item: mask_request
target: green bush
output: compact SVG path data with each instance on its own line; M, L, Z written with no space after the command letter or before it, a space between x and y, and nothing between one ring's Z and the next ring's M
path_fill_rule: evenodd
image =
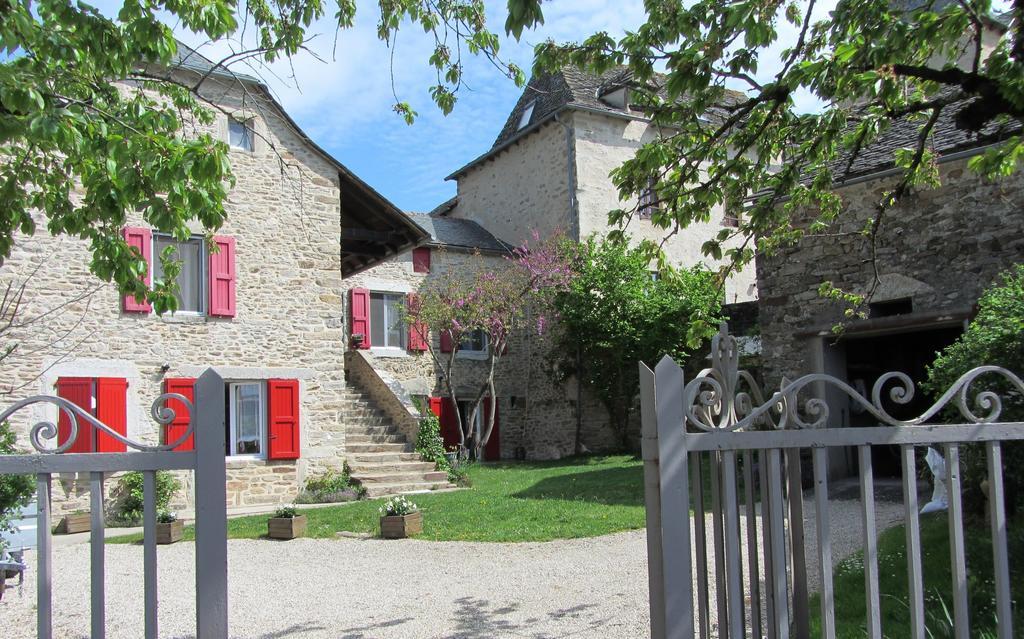
M142 521L144 505L143 480L143 472L131 471L121 477L116 493L119 499L115 521L127 525L136 525ZM156 471L156 509L158 513L169 510L170 501L181 488L181 483L170 471Z
M936 398L946 391L962 375L976 366L993 365L1004 367L1018 375L1024 374L1024 264L1019 264L1001 275L998 282L984 293L979 301L979 313L959 339L940 354L928 370L928 380L925 386ZM987 460L985 447L981 445L961 446L962 481L965 495L965 505L980 515L985 503L982 483L987 476ZM1000 421L1024 421L1024 398L1004 377L990 374L978 379L971 387L969 408L980 416L985 413L973 403L979 391L988 390L996 392L1004 402ZM1018 501L1024 494L1024 443L1015 442L1003 444L1003 464L1007 507L1011 512L1017 509ZM950 421L963 421L955 408L947 411Z
M438 417L432 413L427 413L420 418L419 427L415 449L424 461L434 462L437 470L446 472L451 483L465 487L470 485L468 473L461 466L452 463L447 456L440 430L440 422Z
M293 505L286 505L281 507L280 507L274 512L273 517L276 518L294 518L299 516L299 510Z
M0 533L13 532L13 526L12 522L14 513L30 503L35 489L32 475L0 475ZM0 455L13 454L18 452L15 447L15 435L8 422L2 422L0 426ZM5 542L0 538L0 550L4 550Z
M366 494L367 490L351 477L351 470L346 460L341 471L329 469L322 474L308 479L305 484L304 489L295 500L299 503L331 503L347 501L363 498Z

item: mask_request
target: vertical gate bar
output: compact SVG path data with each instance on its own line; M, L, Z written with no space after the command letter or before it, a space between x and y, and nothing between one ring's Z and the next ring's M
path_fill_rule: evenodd
M799 638L809 637L809 593L807 583L806 554L801 463L801 448L790 448L785 450L785 464L788 488L790 524L789 531L791 546L792 573L793 589L792 594L794 635Z
M777 635L774 615L775 605L774 583L773 579L774 571L772 560L772 551L770 518L772 510L768 476L768 451L762 448L759 452L759 464L762 528L762 546L765 580L765 587L766 633L769 639L774 639Z
M659 449L659 464L662 505L662 525L665 587L666 631L668 639L692 639L694 632L693 605L693 569L691 541L691 512L688 485L688 453L686 447L686 420L683 408L682 395L684 387L684 375L682 369L667 355L656 366L656 403Z
M955 444L947 444L945 452L947 475L947 491L949 503L948 519L953 583L955 634L956 639L968 639L969 621L968 597L964 538L959 456L959 446Z
M716 598L717 608L717 623L719 639L728 639L730 635L727 621L728 617L727 591L722 587L725 583L725 554L724 543L722 490L721 486L722 474L721 453L712 450L709 454L710 460L710 478L711 488L713 549L715 569Z
M195 545L196 549L196 624L199 639L225 639L228 635L226 472L224 451L226 446L225 421L226 413L224 380L214 369L207 369L195 383L195 411L191 418L195 444L195 484L203 488L196 493Z
M646 526L651 633L651 639L665 639L665 613L664 572L661 531L662 527L659 462L658 451L655 375L642 361L639 365L639 375L641 399L641 449L643 461Z
M772 573L767 578L772 581L774 636L780 639L788 639L790 627L789 617L786 551L785 540L783 500L781 451L777 449L768 449L768 470L767 471L770 499L769 521L771 550L770 549Z
M882 639L881 628L879 577L877 550L877 532L875 516L875 505L871 445L862 445L857 448L860 473L860 492L863 526L863 562L865 574L865 583L867 618L867 639Z
M144 571L145 633L146 639L158 639L158 610L156 532L156 482L155 471L147 470L143 472L143 488L144 506L143 510L144 546Z
M827 457L828 449L824 447L815 447L812 452L812 460L815 485L816 525L820 588L819 592L821 611L821 635L827 639L833 639L835 635L834 602L833 587L830 518L827 476Z
M709 596L706 526L703 473L701 452L691 453L691 468L695 507L694 512L694 539L696 558L695 566L697 583L697 604L699 616L699 636L703 639L709 639L710 635L709 620Z
M723 492L725 527L725 543L723 549L727 572L726 593L728 614L727 621L729 635L742 638L745 634L744 623L744 592L742 576L742 553L740 543L740 532L737 505L736 466L736 454L734 450L722 451ZM724 620L719 619L720 627Z
M751 631L753 639L761 639L763 633L761 611L760 576L757 547L757 528L753 466L754 454L752 450L747 450L743 452L744 478L744 489L746 506L748 570L751 599Z
M1011 603L1011 592L1009 574L1009 559L1007 545L1007 529L1004 498L1003 465L1000 441L986 442L987 454L989 490L988 498L993 552L997 618L998 628L997 627L998 639L1010 639L1013 635L1013 621Z
M911 620L911 634L916 639L925 639L922 566L921 561L920 532L918 510L916 463L915 451L913 445L903 444L901 448L904 499L905 508L906 547L908 566L909 598L909 608Z
M52 579L51 478L50 473L38 473L37 478L37 630L38 639L52 639L52 596L51 589Z
M103 472L90 472L91 527L90 538L91 572L91 639L100 639L105 638L105 572L104 545L105 541L104 526L104 503Z

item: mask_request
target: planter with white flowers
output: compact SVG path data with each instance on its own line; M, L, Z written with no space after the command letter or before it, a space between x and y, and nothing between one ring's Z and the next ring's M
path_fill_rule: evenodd
M176 543L182 539L183 535L183 520L179 519L174 512L163 511L157 514L156 537L156 543L164 545Z
M395 539L404 538L423 532L423 522L422 513L415 504L403 496L391 497L379 510L381 534L382 538Z
M307 527L307 517L304 515L299 515L295 506L290 505L279 508L268 521L268 537L275 539L281 539L288 540L303 536L305 535Z

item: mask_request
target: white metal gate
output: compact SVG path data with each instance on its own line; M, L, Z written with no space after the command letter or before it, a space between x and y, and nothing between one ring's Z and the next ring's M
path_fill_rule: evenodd
M999 395L987 390L974 395L974 407L969 406L972 382L985 375L999 375L1023 395L1024 384L1015 373L993 366L982 366L963 375L929 410L913 420L897 420L882 407L883 390L898 405L911 401L915 385L904 372L889 372L878 378L869 401L842 380L818 373L784 383L766 402L751 375L738 369L737 341L723 329L712 342L712 366L686 384L682 369L667 356L653 370L640 366L652 638L733 637L809 637L808 560L816 562L820 578L821 636L835 637L828 487L828 450L837 447L856 447L858 454L867 613L866 636L881 639L882 633L871 447L897 444L902 465L911 626L915 639L926 639L917 488L915 446L942 447L946 456L955 637L967 639L970 632L958 445L980 442L986 445L998 632L999 639L1013 637L1001 442L1024 439L1024 422L998 422L1002 407ZM828 404L814 397L799 405L799 394L810 386L820 398L825 384L840 390L880 421L879 427L828 429ZM816 557L805 556L800 450L810 450L814 482ZM952 425L934 423L937 415L947 406L954 406L964 422ZM704 515L706 487L710 495L711 530ZM709 579L714 579L715 601L710 601ZM745 535L741 534L741 507L745 512ZM762 515L760 530L756 513L759 501ZM714 558L709 566L709 547Z
M91 520L91 638L102 639L105 635L104 474L122 471L142 471L144 483L144 562L145 638L154 639L158 636L157 560L155 491L157 470L194 470L196 490L196 624L198 637L227 638L227 548L225 444L225 399L223 379L212 369L205 372L195 383L195 405L181 394L163 394L152 404L152 418L161 425L174 421L174 411L165 404L172 399L188 407L190 416L188 428L178 440L160 445L145 445L126 438L70 401L54 396L33 396L20 401L0 413L0 422L29 405L52 403L70 424L68 440L59 443L57 422L39 422L30 431L30 442L39 455L0 455L0 474L34 474L37 479L37 546L36 551L38 638L52 638L52 599L51 478L54 473L88 472L90 476ZM118 453L63 453L72 446L79 432L79 420L85 420L94 428L125 444L136 452ZM194 432L195 451L172 452Z

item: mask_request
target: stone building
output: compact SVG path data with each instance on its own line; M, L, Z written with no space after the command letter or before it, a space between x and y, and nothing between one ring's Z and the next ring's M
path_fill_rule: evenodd
M12 256L0 266L0 285L27 283L17 326L5 336L18 347L3 363L0 396L4 405L30 395L55 393L73 401L131 439L150 443L175 441L188 421L184 408L165 430L150 417L150 405L164 391L191 395L193 378L212 365L228 380L228 507L237 508L291 501L309 474L340 465L361 393L347 385L344 375L343 278L372 266L384 256L407 250L421 241L426 234L386 200L308 138L256 78L226 73L186 47L172 72L192 82L209 72L199 91L218 108L216 123L207 130L230 144L232 168L237 180L225 206L230 214L214 240L220 251L211 251L198 232L184 243L151 231L141 218L130 220L124 234L151 261L152 277L159 277L157 254L173 245L182 264L180 278L180 311L157 317L146 304L123 298L88 271L90 255L86 241L40 233L16 238ZM58 511L85 503L88 477L61 476L54 487ZM124 444L85 429L72 448L78 452L124 450ZM30 426L42 420L58 421L55 408L35 407L34 413L20 412L13 424L23 446ZM66 441L67 418L61 417L60 428ZM192 486L182 496L188 509Z
M934 360L936 352L954 341L962 332L982 291L996 280L998 273L1024 259L1024 176L1019 172L1003 179L988 181L967 170L967 163L1003 135L1020 134L992 129L974 138L954 126L955 109L946 110L936 125L933 147L937 154L941 188L918 190L886 213L876 243L876 261L872 265L870 244L860 232L886 190L894 187L899 173L892 165L894 150L915 144L920 122L899 121L857 159L848 178L836 186L846 208L830 228L819 234L808 234L799 243L756 258L764 371L769 387L776 387L782 378L817 372L833 374L868 396L880 373L895 370L906 372L917 383L925 378L925 366ZM818 286L827 280L842 289L865 294L871 290L875 265L880 277L869 304L867 318L845 321L843 306L818 294ZM831 418L837 426L874 425L870 415L854 407L840 392L826 392ZM919 390L908 406L891 406L893 415L917 416L934 400ZM876 472L899 473L896 459L891 456L875 466ZM853 466L852 457L833 466L838 474ZM843 323L843 333L837 338L832 327Z

